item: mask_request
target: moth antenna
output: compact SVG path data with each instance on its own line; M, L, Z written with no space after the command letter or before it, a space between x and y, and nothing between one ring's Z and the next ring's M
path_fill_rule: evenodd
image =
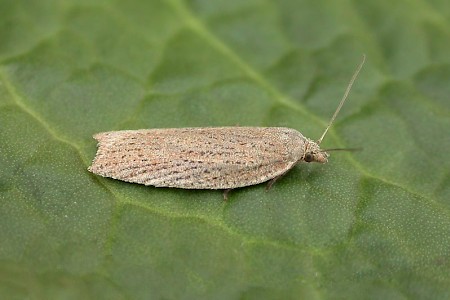
M331 148L329 149L323 149L322 152L341 151L361 151L364 149L362 148Z
M366 55L363 55L362 61L361 61L353 75L342 98L337 108L328 125L322 135L317 142L317 144L320 144L330 128L339 112L346 100L352 87L352 86L364 64L365 63Z

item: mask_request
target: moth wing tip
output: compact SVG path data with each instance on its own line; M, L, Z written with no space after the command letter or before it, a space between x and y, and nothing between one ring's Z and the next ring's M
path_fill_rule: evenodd
M90 172L97 175L102 175L102 169L100 165L94 161L93 163L86 169Z
M94 168L94 163L91 164L93 165L90 165L87 169L89 172L94 173L95 173Z
M92 136L95 140L100 141L102 139L103 133L97 133Z

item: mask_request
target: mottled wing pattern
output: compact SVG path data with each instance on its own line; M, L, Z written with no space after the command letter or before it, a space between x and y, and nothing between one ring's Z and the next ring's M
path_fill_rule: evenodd
M219 127L217 128L198 128L158 129L106 132L94 136L99 142L97 154L90 169L93 173L125 181L160 187L172 187L190 189L226 189L246 186L261 183L283 174L295 165L298 159L298 153L303 146L304 138L299 132L288 128L264 127Z

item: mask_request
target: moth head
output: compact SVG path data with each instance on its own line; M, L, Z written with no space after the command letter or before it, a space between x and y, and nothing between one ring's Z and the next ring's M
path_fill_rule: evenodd
M326 163L328 161L327 159L329 155L325 151L320 149L319 145L315 142L311 140L309 140L309 141L305 143L304 154L301 160L302 160L309 163L310 162Z

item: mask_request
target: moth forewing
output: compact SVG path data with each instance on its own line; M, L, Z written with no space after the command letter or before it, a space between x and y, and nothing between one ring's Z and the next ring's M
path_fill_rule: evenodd
M305 137L293 129L274 127L221 127L217 128L197 128L159 129L107 132L95 135L98 142L98 151L93 163L89 170L99 175L136 183L161 187L172 187L190 189L229 189L261 183L283 174L295 165L303 156Z

